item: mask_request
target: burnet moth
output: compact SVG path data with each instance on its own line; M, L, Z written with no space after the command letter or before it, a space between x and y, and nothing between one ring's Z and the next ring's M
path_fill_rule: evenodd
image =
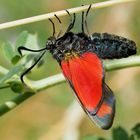
M46 47L42 49L38 50L33 50L26 48L22 46L18 48L19 53L22 54L22 50L30 51L35 52L42 52L40 56L33 65L24 72L21 76L21 81L24 83L23 77L36 65L48 50L52 55L58 62L67 81L73 90L77 98L83 109L93 122L101 128L104 129L109 129L112 125L114 117L115 111L115 98L112 91L105 82L105 72L103 64L101 59L115 59L127 57L131 55L136 54L136 46L135 42L126 38L111 34L107 33L94 33L90 36L85 33L85 26L88 33L87 22L87 16L92 5L90 5L86 13L82 12L82 20L81 24L82 32L76 33L71 32L71 30L74 26L76 17L73 13L73 19L68 11L66 10L71 19L71 21L65 33L61 36L61 30L58 34L56 38L55 33L55 26L52 20L49 19L53 26L53 35L47 40ZM61 25L61 20L55 15L55 16Z

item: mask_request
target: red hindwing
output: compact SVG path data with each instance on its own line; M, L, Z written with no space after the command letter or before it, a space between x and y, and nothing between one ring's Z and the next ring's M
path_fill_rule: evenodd
M82 106L91 119L98 125L102 128L104 129L108 129L112 124L113 119L115 110L115 100L112 92L109 88L104 82L104 73L101 60L100 60L96 54L89 52L87 52L81 55L82 56L72 58L67 61L62 61L61 64L62 69L64 74L74 91L76 95Z

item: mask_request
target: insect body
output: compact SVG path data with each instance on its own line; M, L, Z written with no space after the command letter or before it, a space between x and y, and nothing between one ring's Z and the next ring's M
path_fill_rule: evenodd
M114 116L115 110L115 98L111 90L105 83L104 71L103 64L101 59L110 58L110 59L115 58L119 58L126 57L132 55L136 53L136 48L134 42L125 38L105 33L102 34L96 33L89 37L83 33L76 34L69 32L63 36L54 42L53 40L51 45L47 44L47 48L53 56L59 63L62 69L63 73L74 92L77 98L85 111L95 123L105 130L111 127ZM50 42L52 40L49 40L49 44Z
M111 128L115 112L115 98L112 91L105 82L105 73L103 64L101 60L106 58L110 59L127 57L136 53L136 46L134 42L125 38L110 34L106 33L94 33L93 35L89 36L85 34L83 25L84 17L82 13L82 33L74 33L70 31L73 28L75 20L75 15L68 28L66 33L62 36L58 38L54 37L50 37L47 42L46 47L40 50L31 50L24 47L19 47L19 51L21 54L21 50L25 50L32 51L36 52L43 51L42 55L38 58L37 62L33 64L33 66L26 71L21 75L21 79L23 82L23 76L30 70L34 67L44 54L48 50L52 55L58 62L61 68L64 75L74 92L76 96L84 110L87 114L97 125L103 129ZM53 25L54 31L53 36L55 32L54 23ZM89 11L90 7L87 12L86 17ZM49 20L53 23L51 19ZM69 15L68 11L67 12ZM86 19L85 22L86 24Z

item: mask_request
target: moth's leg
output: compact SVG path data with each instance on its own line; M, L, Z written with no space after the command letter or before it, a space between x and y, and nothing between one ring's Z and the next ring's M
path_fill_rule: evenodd
M72 17L68 10L66 10L66 11L70 17L70 23L66 31L66 33L70 31L74 26L76 17L75 12L73 15L73 19L72 21Z

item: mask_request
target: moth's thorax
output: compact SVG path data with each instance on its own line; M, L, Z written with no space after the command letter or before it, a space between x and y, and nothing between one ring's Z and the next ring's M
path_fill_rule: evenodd
M83 53L84 51L85 53L86 45L89 41L88 36L86 36L86 35L82 33L76 34L69 32L67 33L63 36L57 39L53 38L54 37L49 38L47 43L46 46L46 47L57 61L59 62L63 60L68 60L74 57L76 57Z
M64 56L64 60L66 61L73 58L78 57L80 54L80 52L76 52L72 51L69 53L65 53Z

